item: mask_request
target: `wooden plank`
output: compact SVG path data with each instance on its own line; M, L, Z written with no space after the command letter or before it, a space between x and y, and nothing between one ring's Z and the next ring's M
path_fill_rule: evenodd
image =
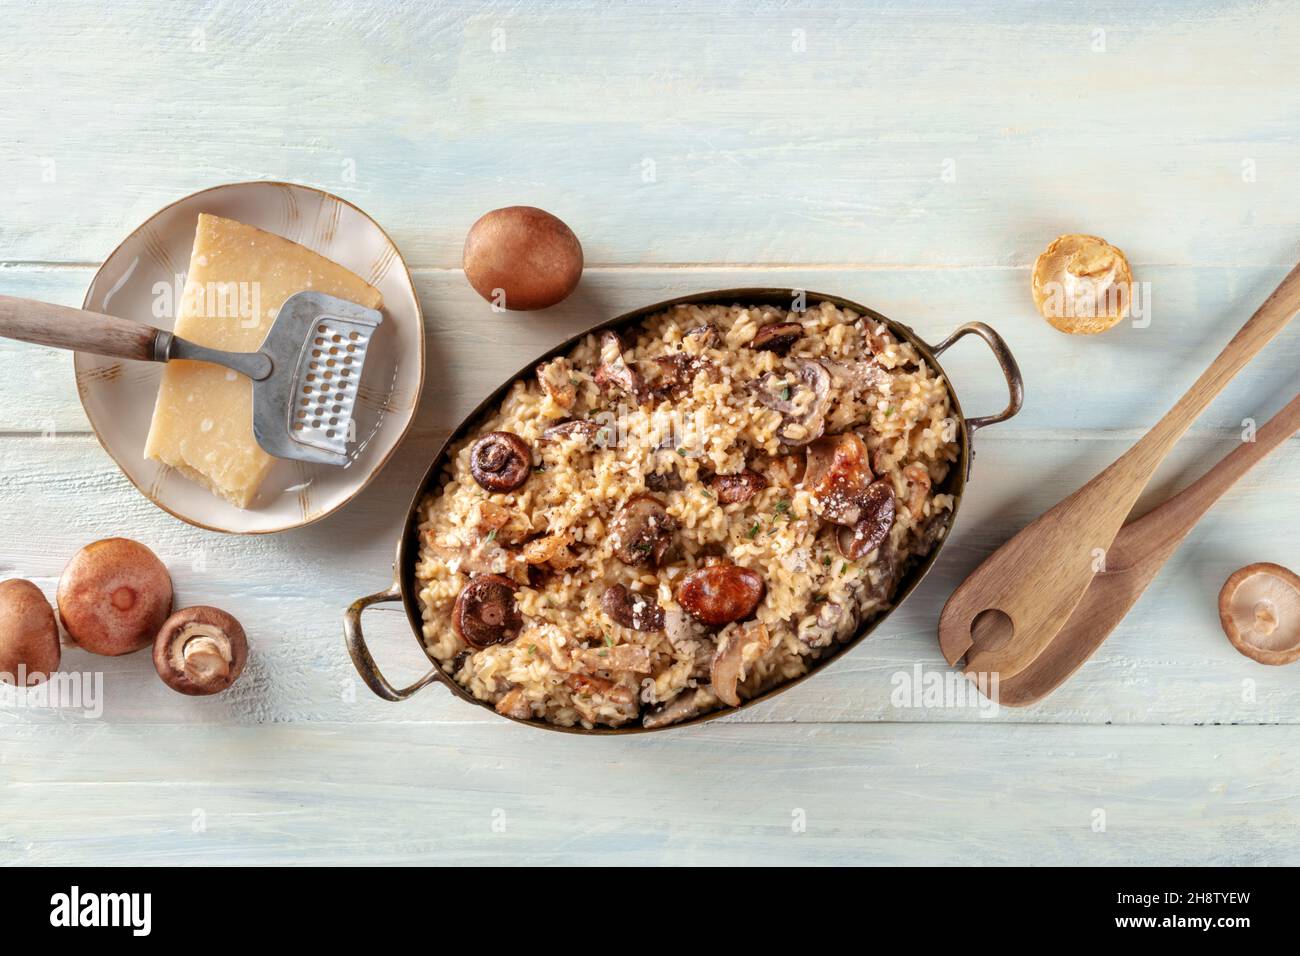
M1300 689L1295 668L1267 668L1236 653L1218 628L1216 592L1233 569L1262 559L1300 568L1294 536L1280 532L1300 517L1300 441L1291 441L1244 479L1204 520L1113 637L1079 675L1038 707L990 715L972 698L919 707L900 695L920 663L925 681L947 673L935 640L934 625L946 597L991 549L1122 451L1122 439L1064 440L1041 438L1031 441L990 440L982 448L956 528L938 565L916 594L872 638L810 682L736 718L741 721L867 721L1127 723L1300 723ZM64 668L105 673L108 717L132 723L271 723L289 721L497 721L435 688L400 706L378 701L357 680L341 641L341 611L356 598L386 587L399 527L431 449L425 442L409 442L374 486L341 513L317 526L269 537L241 538L200 531L166 516L134 491L87 436L0 440L0 527L11 529L0 557L0 577L32 577L52 596L60 568L77 548L95 538L121 534L137 538L153 547L171 566L181 603L213 603L242 619L256 648L248 676L228 694L208 701L176 696L157 681L145 655L104 660L73 649L65 655ZM400 613L376 611L365 618L382 667L395 679L414 679L427 667ZM1200 436L1184 441L1145 503L1185 483L1232 447L1230 442ZM16 708L0 690L0 717L19 723L61 723L67 715Z
M856 271L792 269L621 269L589 271L578 291L566 302L543 313L497 313L473 291L459 272L423 271L417 277L428 329L426 390L412 438L424 444L441 438L490 391L552 345L606 317L680 295L724 288L776 286L809 289L850 298L911 326L925 339L936 343L964 321L979 320L995 326L1010 343L1026 379L1026 405L1018 418L980 435L982 442L1000 434L1071 436L1101 433L1137 438L1167 410L1283 277L1282 268L1158 268L1147 271L1155 299L1149 327L1127 323L1101 336L1068 336L1054 330L1033 311L1026 269L1001 269ZM15 371L0 377L0 432L86 431L67 354L0 339L0 364ZM1294 370L1300 365L1300 335L1286 331L1233 382L1193 428L1199 431L1237 434L1248 416L1260 421L1295 394ZM988 350L971 338L942 358L969 415L988 414L1006 405L1006 386ZM93 272L83 269L34 269L0 268L0 292L79 306Z
M39 728L10 728L0 739L0 859L11 864L282 864L469 863L486 864L979 864L1294 864L1300 861L1300 830L1295 809L1297 730L1290 727L1117 728L1008 727L995 734L982 727L714 725L676 735L618 740L548 737L543 760L523 757L540 743L534 732L511 726L330 725L251 728L173 727L162 733L90 720Z
M468 225L491 207L521 202L550 207L578 229L592 263L792 263L1025 265L1060 231L1097 232L1126 248L1138 264L1291 264L1298 254L1293 211L1300 204L1295 117L1300 87L1300 11L1278 6L1199 4L991 3L974 12L956 0L934 4L790 2L720 18L716 3L608 6L595 0L423 5L282 3L264 6L176 5L157 0L118 0L110 26L95 3L5 5L7 43L0 53L0 100L22 107L0 111L0 171L7 186L0 260L95 262L153 210L195 189L248 178L290 179L337 191L377 216L418 266L455 267Z

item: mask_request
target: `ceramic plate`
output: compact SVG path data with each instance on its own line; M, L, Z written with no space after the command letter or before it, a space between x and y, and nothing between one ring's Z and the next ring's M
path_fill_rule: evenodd
M233 219L284 236L348 268L383 292L383 321L370 346L355 412L357 441L349 447L350 464L340 468L281 460L275 465L250 509L241 510L166 466L144 459L143 452L163 366L77 353L74 360L79 395L94 432L127 477L154 504L182 520L210 530L247 534L267 533L299 527L329 515L359 494L390 458L412 422L423 383L424 341L422 314L410 274L396 246L370 217L346 201L311 187L275 182L247 182L216 187L191 195L163 209L128 236L96 273L82 307L170 330L186 276L198 215L205 212Z

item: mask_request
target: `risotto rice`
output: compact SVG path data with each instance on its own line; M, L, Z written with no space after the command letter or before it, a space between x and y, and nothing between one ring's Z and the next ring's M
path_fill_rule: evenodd
M502 404L450 451L441 487L420 504L421 550L416 570L426 646L439 665L470 693L510 716L572 726L662 726L741 702L803 674L888 607L908 563L929 552L946 531L952 496L934 493L959 455L947 386L911 346L871 320L824 302L799 313L772 307L678 305L625 332L588 335L575 349L513 384Z

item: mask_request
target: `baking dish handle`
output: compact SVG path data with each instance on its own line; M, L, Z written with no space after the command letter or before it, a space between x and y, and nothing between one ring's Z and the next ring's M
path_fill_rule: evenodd
M941 342L931 348L932 353L937 357L962 338L971 334L979 336L990 348L999 364L1008 385L1009 395L1008 405L999 414L965 419L968 437L981 428L1008 420L1021 410L1023 403L1023 379L1020 369L1005 340L992 327L980 322L969 322L959 327Z
M408 687L396 689L380 672L364 639L361 623L362 612L375 604L400 601L402 597L399 587L395 584L387 590L359 599L348 608L345 615L345 639L355 667L366 684L375 694L387 700L397 702L408 698L438 678L438 671L436 667Z

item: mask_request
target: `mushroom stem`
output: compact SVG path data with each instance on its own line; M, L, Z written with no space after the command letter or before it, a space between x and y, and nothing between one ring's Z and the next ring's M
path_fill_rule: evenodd
M183 648L183 670L188 678L198 684L206 684L215 680L223 680L229 673L230 666L229 645L210 635L204 634L193 637L186 641Z

